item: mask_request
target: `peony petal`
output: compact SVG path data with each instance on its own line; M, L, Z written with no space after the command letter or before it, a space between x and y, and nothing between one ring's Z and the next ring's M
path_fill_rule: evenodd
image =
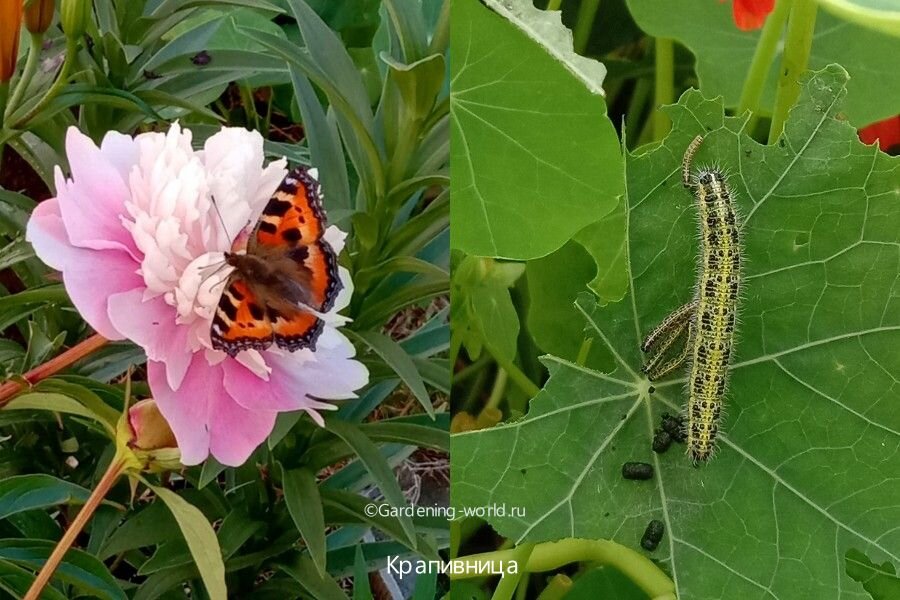
M249 410L242 407L230 396L222 392L212 399L210 417L210 452L221 463L228 466L241 466L257 447L266 439L273 430L277 414L273 411Z
M332 400L350 399L356 397L355 391L368 382L368 372L365 366L352 359L355 353L353 345L342 335L332 328L327 327L320 338L320 345L311 361L300 353L286 353L271 351L264 353L266 362L271 369L268 384L261 384L261 380L254 374L234 361L226 361L224 384L232 397L240 404L250 410L265 410L286 411L334 408L313 399Z
M115 131L111 131L106 133L101 143L100 151L103 156L118 172L123 183L129 182L129 174L132 168L138 164L139 158L139 151L138 146L132 137Z
M209 366L204 359L202 353L196 353L180 388L177 392L171 389L167 382L165 365L155 361L148 361L148 380L151 390L160 410L174 432L181 454L181 462L186 465L200 464L209 455L210 437L208 420L209 411L215 397L224 395L221 382L221 369Z
M34 209L27 225L26 234L26 240L31 243L38 257L49 266L57 270L63 270L66 263L72 259L76 251L70 244L60 212L58 202L54 197L41 203Z
M111 322L119 332L142 347L145 351L149 360L162 362L166 365L167 384L173 390L178 390L190 365L192 356L188 343L189 327L177 325L175 308L166 303L162 297L156 297L149 300L143 300L143 290L139 288L130 291L114 295L109 298L109 314Z
M110 249L126 250L134 257L140 256L131 236L121 223L120 217L125 211L125 202L130 196L130 192L118 171L103 155L93 142L73 126L67 131L66 148L74 183L57 187L57 196L70 241L75 246L97 250Z
M97 332L111 340L123 339L124 335L111 322L108 311L108 299L116 294L136 289L143 289L144 281L136 272L137 266L132 257L123 251L115 250L98 251L73 248L72 259L66 264L63 274L64 285L73 303L81 315Z

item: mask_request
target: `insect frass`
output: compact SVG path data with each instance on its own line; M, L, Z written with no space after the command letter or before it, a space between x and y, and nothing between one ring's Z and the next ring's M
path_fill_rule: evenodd
M741 253L738 227L730 189L721 171L715 168L707 168L699 171L692 182L698 207L701 230L701 263L692 324L690 385L687 415L687 440L688 452L694 463L709 460L714 450L722 402L727 388L728 368L733 345L740 281Z

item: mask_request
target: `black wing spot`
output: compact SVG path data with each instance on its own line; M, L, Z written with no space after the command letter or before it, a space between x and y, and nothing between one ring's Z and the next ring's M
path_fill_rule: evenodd
M272 198L267 205L264 211L264 215L281 217L287 213L293 206L292 202L280 200L279 198Z
M276 234L278 229L276 225L267 221L260 221L259 226L259 230L272 235Z
M295 243L299 241L302 237L302 233L297 229L288 229L283 231L281 235L284 240L291 243Z
M264 310L258 305L254 303L248 303L248 308L250 312L252 317L257 320L261 320L265 315Z

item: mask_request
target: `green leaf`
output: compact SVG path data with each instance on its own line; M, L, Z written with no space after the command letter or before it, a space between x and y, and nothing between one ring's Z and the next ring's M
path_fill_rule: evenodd
M310 162L319 168L319 178L326 201L327 209L349 209L353 206L346 164L338 131L333 122L329 121L325 111L308 79L293 65L289 65L289 71L304 128L304 132L310 151Z
M3 411L18 410L44 410L74 415L88 418L99 423L110 432L114 432L114 426L103 417L77 400L68 396L56 393L42 392L34 392L17 396L7 403L2 409Z
M5 246L0 249L0 270L11 267L23 261L35 256L32 246L23 238L17 238Z
M175 519L190 550L205 586L208 594L212 600L225 600L227 596L225 581L225 570L220 547L214 530L200 510L167 488L153 486L149 486L166 505Z
M363 342L381 358L387 365L391 367L409 388L419 402L430 416L434 417L434 411L430 397L411 357L405 352L401 346L386 336L374 331L351 332L347 331L350 336Z
M347 600L347 597L335 581L329 577L320 575L309 556L299 556L295 561L289 564L279 564L279 568L289 575L313 598L320 600Z
M850 548L845 556L847 574L853 579L861 584L874 600L889 600L900 596L900 578L897 574L896 567L887 561L880 565L872 562L866 555L855 548Z
M76 548L72 548L67 551L63 560L54 573L54 578L72 585L82 591L102 600L125 600L127 597L104 564L94 556ZM0 558L24 566L37 570L44 565L56 545L53 541L30 539L0 539Z
M834 65L806 80L783 137L773 146L759 145L743 132L747 118L725 117L721 100L706 100L692 90L672 109L673 131L658 149L628 159L628 297L599 308L586 293L577 303L592 331L616 362L608 374L552 357L544 359L551 377L522 420L453 437L454 504L476 506L500 503L523 508L525 518L489 518L496 531L514 542L550 540L562 537L608 538L635 549L650 518L665 522L663 544L650 556L667 566L681 598L742 597L811 598L850 597L861 588L844 571L844 553L855 547L876 561L900 565L900 501L898 448L900 444L900 363L896 349L900 343L900 201L900 161L858 141L854 129L837 116L847 83L846 71ZM685 378L681 372L651 384L641 373L640 341L666 314L694 296L698 246L694 200L680 183L680 158L692 138L704 134L696 165L714 161L726 171L743 223L744 272L739 332L715 459L695 469L678 445L661 455L650 448L662 412L679 413L685 404ZM625 461L650 462L656 473L651 481L623 481L620 468Z
M475 0L456 0L452 5L451 47L461 49L451 57L452 90L451 95L451 160L454 172L451 184L453 221L451 246L473 255L518 259L538 258L560 247L578 231L614 209L623 190L622 156L615 130L607 117L604 101L541 46L511 24Z
M53 507L61 504L82 503L86 501L90 494L89 490L75 484L44 474L30 474L10 477L0 481L0 520L7 518L11 515L30 510Z
M314 473L306 469L283 470L283 491L286 504L291 517L306 544L310 556L320 576L326 576L326 564L325 525L322 506L322 502Z
M373 598L370 585L368 578L368 571L361 545L357 545L355 554L353 588L353 600L368 600Z
M454 335L459 337L471 359L476 359L480 356L482 347L486 345L493 356L511 362L517 353L517 340L519 333L519 318L509 290L523 273L526 267L518 263L505 263L490 259L469 256L464 258L458 266L453 269L451 316Z
M597 270L594 260L577 241L571 241L555 252L545 257L527 262L526 268L529 299L527 321L527 328L537 346L545 352L575 362L580 354L585 343L591 344L584 364L594 368L601 368L610 364L607 359L608 353L603 350L601 341L590 333L585 331L584 315L575 307L574 303L579 294L586 291Z
M370 474L386 500L394 506L401 507L407 504L393 471L381 453L378 446L372 442L366 434L356 425L335 419L328 419L325 427L345 442L354 452ZM399 520L410 544L415 544L415 532L411 519L407 516L401 516Z
M48 304L68 304L68 296L61 285L53 285L29 290L0 298L0 330L5 329L16 322Z
M697 57L696 68L701 88L708 97L724 96L726 108L737 107L747 74L761 31L740 31L733 22L731 3L711 3L707 0L683 0L674 11L667 0L628 0L628 5L635 20L644 31L653 36L674 39L688 47ZM860 127L898 114L896 98L900 93L900 73L894 68L895 58L900 50L900 39L843 20L823 11L818 11L809 63L809 69L821 69L831 63L840 63L850 74L844 111L852 124ZM782 53L779 49L774 57L760 105L763 113L771 113Z
M0 589L2 589L15 597L23 598L31 586L35 578L34 574L24 569L4 560L0 560ZM66 596L55 589L55 588L47 586L40 596L41 600L66 600Z
M821 5L838 16L852 22L896 36L900 36L900 7L891 0L820 0Z

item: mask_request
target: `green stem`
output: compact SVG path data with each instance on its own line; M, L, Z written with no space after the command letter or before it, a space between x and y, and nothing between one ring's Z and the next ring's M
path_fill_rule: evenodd
M548 0L547 7L546 5L545 10L549 11L553 11L560 10L562 0Z
M574 30L574 50L581 55L585 51L596 17L599 8L600 0L582 0L580 4L577 19Z
M568 594L572 587L573 583L571 579L564 574L557 574L549 580L547 585L536 600L562 600Z
M778 43L781 39L787 17L794 0L778 0L773 11L768 17L762 30L744 85L739 103L738 114L742 114L746 111L750 111L756 119L760 100L765 87L765 82L778 47Z
M614 567L630 579L653 599L675 598L675 586L671 579L650 560L636 551L608 540L597 539L593 540L569 538L560 541L537 544L532 550L524 568L529 572L540 572L554 570L571 563L582 562L595 562ZM518 549L502 550L462 557L454 560L463 563L461 568L454 568L449 571L451 580L478 576L478 566L488 561L504 563L513 560Z
M509 556L503 560L503 563L515 562L517 567L515 573L508 573L502 577L495 590L491 600L510 600L516 591L520 580L526 571L526 565L536 545L530 542L529 544L523 544L509 551Z
M5 109L0 111L8 118L12 111L18 107L26 90L30 84L38 67L43 41L43 33L31 33L31 43L26 61L21 77L20 77Z
M22 129L27 123L44 109L60 92L68 82L69 77L71 73L73 64L77 61L77 56L79 48L78 41L71 38L67 38L66 43L66 52L64 61L56 78L51 86L37 104L12 126L16 129Z
M239 91L242 103L244 107L248 127L250 126L259 131L260 127L259 115L255 105L255 101L252 90L247 85L239 85Z
M771 145L781 135L789 112L800 95L800 77L806 71L815 28L817 0L795 0L790 11L781 68L779 76L775 102L768 140Z
M508 378L507 372L502 368L498 368L497 371L491 393L487 402L484 408L497 408L505 392Z
M660 109L664 105L674 103L674 44L672 39L666 38L656 38L655 43L655 109L653 114L654 124L654 140L660 141L667 135L671 127L671 122L668 116Z
M540 392L540 388L533 382L510 360L502 356L491 346L485 341L485 348L493 357L500 368L504 370L512 381L517 386L530 397L534 397Z
M576 364L580 366L585 366L592 344L593 340L592 336L584 338L579 350L576 360Z
M636 79L625 115L625 130L627 134L627 140L632 147L637 143L640 133L639 124L652 89L649 79L645 78Z

